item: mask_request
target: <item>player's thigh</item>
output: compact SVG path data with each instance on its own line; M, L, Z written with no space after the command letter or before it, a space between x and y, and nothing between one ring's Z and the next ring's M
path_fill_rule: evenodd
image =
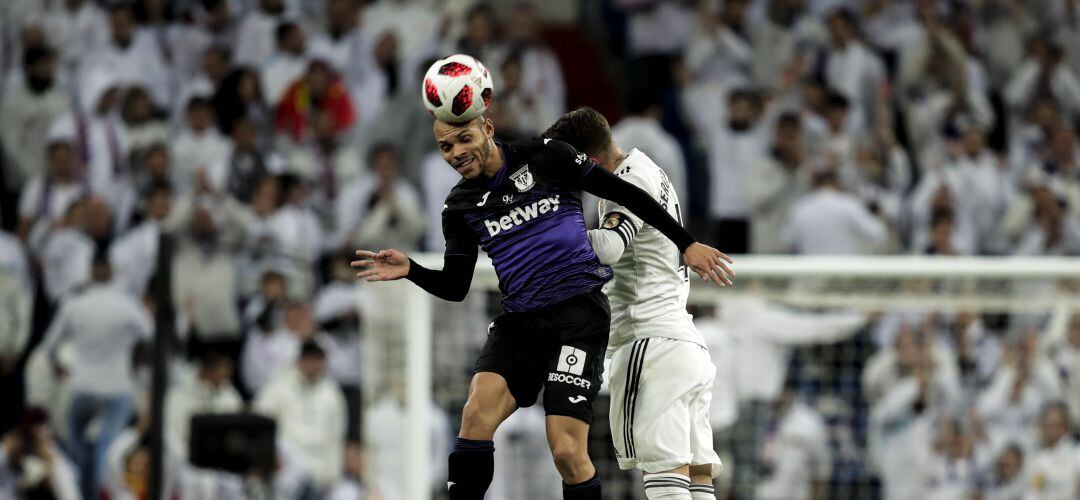
M492 372L478 372L472 377L468 398L462 413L462 424L459 437L470 439L491 439L498 426L516 410L517 405L502 375Z
M475 373L491 372L500 375L518 407L529 407L535 402L545 380L547 363L557 348L555 343L544 338L544 332L537 328L531 314L504 314L496 318L489 327L488 337L476 362Z
M599 392L603 379L604 366L603 361L607 345L607 331L585 337L564 341L564 344L554 346L550 351L544 370L544 402L545 412L548 416L557 415L578 419L588 426L592 421L593 413L592 406Z
M718 476L722 471L722 465L719 457L714 448L714 439L711 421L711 406L713 385L715 381L716 368L706 350L702 349L698 354L694 364L698 367L702 383L694 389L694 395L689 404L689 412L691 417L690 430L690 444L693 455L691 465L697 468L697 472L692 471L692 475L707 474L710 478Z
M708 371L712 366L704 349L694 343L655 337L636 341L627 353L620 356L620 366L613 368L613 390L620 394L614 395L610 415L614 445L623 465L632 464L648 472L660 472L690 464L695 456L695 424L697 420L697 410L694 403L711 378Z

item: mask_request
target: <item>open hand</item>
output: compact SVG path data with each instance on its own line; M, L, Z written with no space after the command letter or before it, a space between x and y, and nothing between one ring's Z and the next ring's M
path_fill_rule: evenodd
M712 281L721 287L733 285L734 271L727 265L734 263L730 257L714 248L700 243L693 243L683 253L685 264L703 279Z
M377 253L365 250L356 250L355 255L359 258L351 262L351 267L361 270L357 274L358 279L364 279L369 282L396 280L407 276L410 268L410 262L406 254L396 249L386 249Z

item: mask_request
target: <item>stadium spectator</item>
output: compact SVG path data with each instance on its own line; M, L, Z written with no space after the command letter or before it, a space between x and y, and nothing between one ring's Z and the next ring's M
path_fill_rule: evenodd
M169 388L165 401L165 428L170 450L179 454L182 459L187 455L191 417L196 415L216 413L236 413L243 410L243 402L238 391L231 384L233 373L233 361L227 357L209 350L198 361L197 370Z
M1046 93L1060 106L1065 116L1071 119L1080 113L1080 78L1064 63L1066 48L1045 34L1033 38L1029 44L1027 56L1004 90L1004 100L1014 110L1025 110L1038 93Z
M520 2L512 8L506 23L505 30L508 52L519 54L521 75L521 86L524 92L531 96L541 120L541 129L552 123L566 111L566 92L563 73L556 56L540 37L536 8L532 3Z
M260 147L258 125L251 117L242 115L235 118L231 124L227 153L222 157L220 162L210 166L208 174L214 183L239 202L246 205L252 203L254 192L263 178L267 176L282 173L282 161L273 151L266 151Z
M171 294L175 310L186 317L188 329L177 333L188 342L188 355L196 357L206 350L218 350L236 361L243 341L240 320L236 305L238 298L236 269L230 241L236 242L229 235L229 226L239 225L238 209L228 200L222 202L214 213L190 200L181 199L174 208L179 226L186 229L179 239L171 270L173 278Z
M330 379L326 377L326 353L316 342L308 340L300 346L298 359L294 367L287 368L272 379L259 392L255 404L255 409L275 418L278 424L279 437L297 450L303 468L313 480L317 489L324 492L344 473L346 416L345 402L339 387Z
M1003 500L1023 498L1025 486L1024 481L1028 478L1024 477L1024 452L1018 445L1010 444L995 457L989 472L984 474L980 487L982 498L989 500Z
M108 236L109 224L109 208L100 198L84 198L69 205L68 211L63 222L49 232L42 245L36 253L40 256L43 267L42 277L45 288L46 295L55 306L91 279L91 265L97 251L97 242Z
M305 35L300 25L292 21L282 21L275 29L276 50L274 54L260 66L260 80L268 104L275 107L279 104L288 86L305 72L308 62L305 56L306 50Z
M259 145L265 149L272 149L270 141L272 134L272 109L264 100L265 92L260 83L259 76L255 70L245 67L240 67L224 73L213 94L212 100L217 120L217 127L225 136L232 136L236 122L246 118L254 122L257 126Z
M984 389L975 405L975 409L986 427L993 446L993 439L1015 439L1029 451L1034 445L1029 436L1029 430L1034 427L1045 405L1062 397L1062 386L1052 364L1038 348L1036 332L1033 330L1025 333L1005 348L1004 369L1000 369L988 386Z
M258 394L265 385L296 360L302 344L315 340L317 333L317 326L313 319L310 304L294 302L286 306L280 324L275 324L271 330L253 329L246 337L241 364L243 382L247 391L252 394Z
M815 190L795 202L781 230L781 240L786 248L803 255L855 255L867 253L885 244L888 237L888 229L882 220L868 210L858 198L840 189L837 174L830 169L814 174Z
M732 253L745 253L749 248L750 231L749 222L750 209L747 194L751 165L766 153L768 146L764 128L761 124L761 107L760 96L752 91L740 88L727 93L727 112L716 116L710 114L714 111L702 106L694 100L694 93L688 92L683 96L683 105L698 133L707 146L710 184L709 196L710 202L709 214L712 238L720 248Z
M799 400L796 391L788 386L775 403L773 413L760 447L760 463L767 472L755 488L755 497L764 500L783 499L804 500L825 498L832 465L832 457L828 441L828 430L820 413L810 405Z
M285 0L258 0L255 6L243 16L237 27L234 50L234 60L239 64L252 67L259 67L271 57L274 46L275 29L286 13Z
M19 199L17 231L22 241L40 243L43 237L63 218L69 207L74 201L88 194L87 184L80 171L75 149L76 145L75 131L68 126L70 122L59 120L49 130L42 148L42 155L46 162L45 170L29 179L24 185Z
M303 179L291 174L279 176L281 192L281 205L267 222L267 229L275 253L270 258L271 266L283 272L288 279L288 296L298 299L311 297L319 282L314 274L315 266L328 243L324 238L317 214L309 201L310 189Z
M60 56L61 72L73 75L76 71L79 64L85 61L90 52L100 45L107 42L109 35L109 19L106 13L97 3L90 0L66 0L52 3L42 23L42 31L48 38L51 46L56 47Z
M171 211L173 194L168 184L156 184L145 191L144 198L140 200L140 212L141 222L116 237L110 246L108 252L109 259L115 269L114 280L117 286L138 298L143 296L147 289L151 279L157 269L159 240L163 232L173 229L167 219Z
M3 435L0 445L0 494L7 498L54 498L58 500L78 500L82 498L80 492L75 469L53 438L46 423L49 416L42 409L30 409L26 413L21 424Z
M417 248L425 226L420 198L415 188L399 175L399 151L389 144L380 144L372 147L369 160L372 175L361 178L344 188L338 204L338 215L339 229L343 235L343 243L348 247L396 248L406 250Z
M126 91L121 106L121 116L128 132L130 149L133 155L155 144L169 141L170 129L165 119L166 115L152 100L145 88L140 86L131 86ZM135 168L133 173L138 172Z
M1073 314L1061 328L1048 328L1042 335L1042 341L1047 348L1051 360L1060 374L1064 385L1064 394L1073 427L1080 427L1080 382L1080 314Z
M134 380L132 365L133 350L137 343L149 340L153 332L153 322L144 305L109 285L113 272L107 261L100 259L94 262L91 274L92 284L64 303L49 328L44 344L54 361L54 368L69 372L73 396L68 416L69 430L69 448L78 471L83 498L97 498L104 469L105 452L112 441L132 416ZM62 368L55 362L58 345L69 341L78 356L72 358L70 365ZM98 426L93 436L87 434L90 424L96 421Z
M23 244L16 236L4 231L0 231L0 312L0 375L0 381L6 384L8 379L13 373L28 344L31 332L31 316L35 284L31 277L31 265Z
M768 154L752 163L749 177L754 180L748 186L751 231L750 250L755 253L766 254L785 253L787 249L780 239L780 231L793 205L809 191L811 166L803 145L802 125L798 116L792 113L782 115L777 119L773 142Z
M371 69L374 65L371 43L368 37L372 34L365 25L361 23L361 3L355 0L328 0L325 4L325 11L319 25L320 29L311 34L311 45L313 50L327 54L334 66L342 69L344 77L351 87L362 86L369 83L373 75ZM361 98L359 102L368 102Z
M631 94L626 107L627 115L612 128L612 137L614 142L628 148L637 148L644 152L660 166L667 175L680 200L689 200L687 165L682 149L674 136L664 129L660 122L662 109L656 97L640 90ZM688 215L688 207L683 207L684 217Z
M348 410L347 433L348 439L359 439L361 435L361 397L364 371L361 320L362 311L371 309L367 300L354 286L354 273L348 263L353 254L346 250L331 261L331 280L318 292L313 303L313 318L327 334L319 338L327 351L328 371L341 387Z
M136 83L148 89L156 103L163 106L170 103L172 97L168 66L161 56L161 52L150 33L140 30L136 23L132 6L126 3L115 3L109 7L109 17L110 27L108 40L96 46L91 46L89 51L79 63L78 73L81 79L94 72L106 72L112 74L118 81Z
M1052 499L1075 497L1080 489L1080 455L1077 451L1076 441L1071 434L1067 407L1058 401L1047 402L1041 409L1038 424L1038 445L1032 452L1030 464L1026 470L1027 482L1025 498Z
M326 110L321 110L313 119L311 140L294 148L289 157L289 168L312 186L311 204L320 218L320 227L329 232L334 231L335 204L341 191L352 181L363 176L364 163L360 151L336 128L333 114Z
M312 136L313 118L325 112L333 116L333 128L335 132L346 132L352 127L357 117L357 111L354 105L348 88L337 71L326 58L320 55L313 55L303 75L289 85L276 109L274 121L277 132L293 144L302 144Z
M749 84L751 77L754 54L749 38L751 34L746 25L746 12L749 2L745 0L723 2L718 13L707 9L699 14L700 24L686 50L683 63L696 82L712 82L725 86ZM772 61L774 56L765 56L765 61Z
M523 87L523 63L520 53L512 52L505 58L500 67L501 83L499 100L492 102L490 116L503 140L511 141L534 137L545 129L545 125L554 122L542 114L535 96Z
M844 96L852 107L852 120L856 127L870 123L874 112L873 94L885 75L885 68L881 59L859 37L857 19L854 12L846 8L838 8L827 15L826 22L832 44L822 56L824 60L824 77L830 87Z
M6 163L4 170L4 178L7 192L18 193L29 180L46 172L47 162L43 152L51 135L50 129L57 118L68 112L69 103L64 90L56 83L57 53L48 47L28 47L22 56L23 79L15 86L7 89L0 104L0 143L5 151Z
M195 191L203 176L212 178L211 168L225 161L229 152L229 142L220 134L215 126L215 113L211 100L204 96L191 97L186 106L186 125L174 140L171 155L173 159L172 170L173 182L178 192L184 194Z

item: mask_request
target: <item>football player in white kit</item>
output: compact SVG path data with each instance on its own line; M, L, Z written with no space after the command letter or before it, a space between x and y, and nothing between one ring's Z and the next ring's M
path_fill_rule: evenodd
M606 199L599 201L600 228L589 232L588 237L602 263L613 266L614 277L604 288L611 305L611 330L607 352L612 368L610 381L611 403L609 419L619 465L623 469L642 469L646 495L649 500L698 500L715 498L712 480L720 471L720 459L714 451L709 409L715 370L702 335L697 331L686 309L690 277L675 246L654 228L623 207ZM601 114L589 107L564 114L542 137L564 141L590 156L595 162L652 195L671 216L682 222L679 200L664 171L638 149L625 152L612 141L609 124ZM725 264L718 271L722 278L721 286L730 285L734 273Z

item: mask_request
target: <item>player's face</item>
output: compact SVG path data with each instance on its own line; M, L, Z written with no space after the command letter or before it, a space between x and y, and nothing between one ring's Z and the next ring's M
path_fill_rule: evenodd
M434 133L436 141L445 161L461 174L465 179L474 179L486 173L490 175L492 168L490 164L493 145L493 128L490 121L481 117L466 124L456 125L436 121L434 127Z

